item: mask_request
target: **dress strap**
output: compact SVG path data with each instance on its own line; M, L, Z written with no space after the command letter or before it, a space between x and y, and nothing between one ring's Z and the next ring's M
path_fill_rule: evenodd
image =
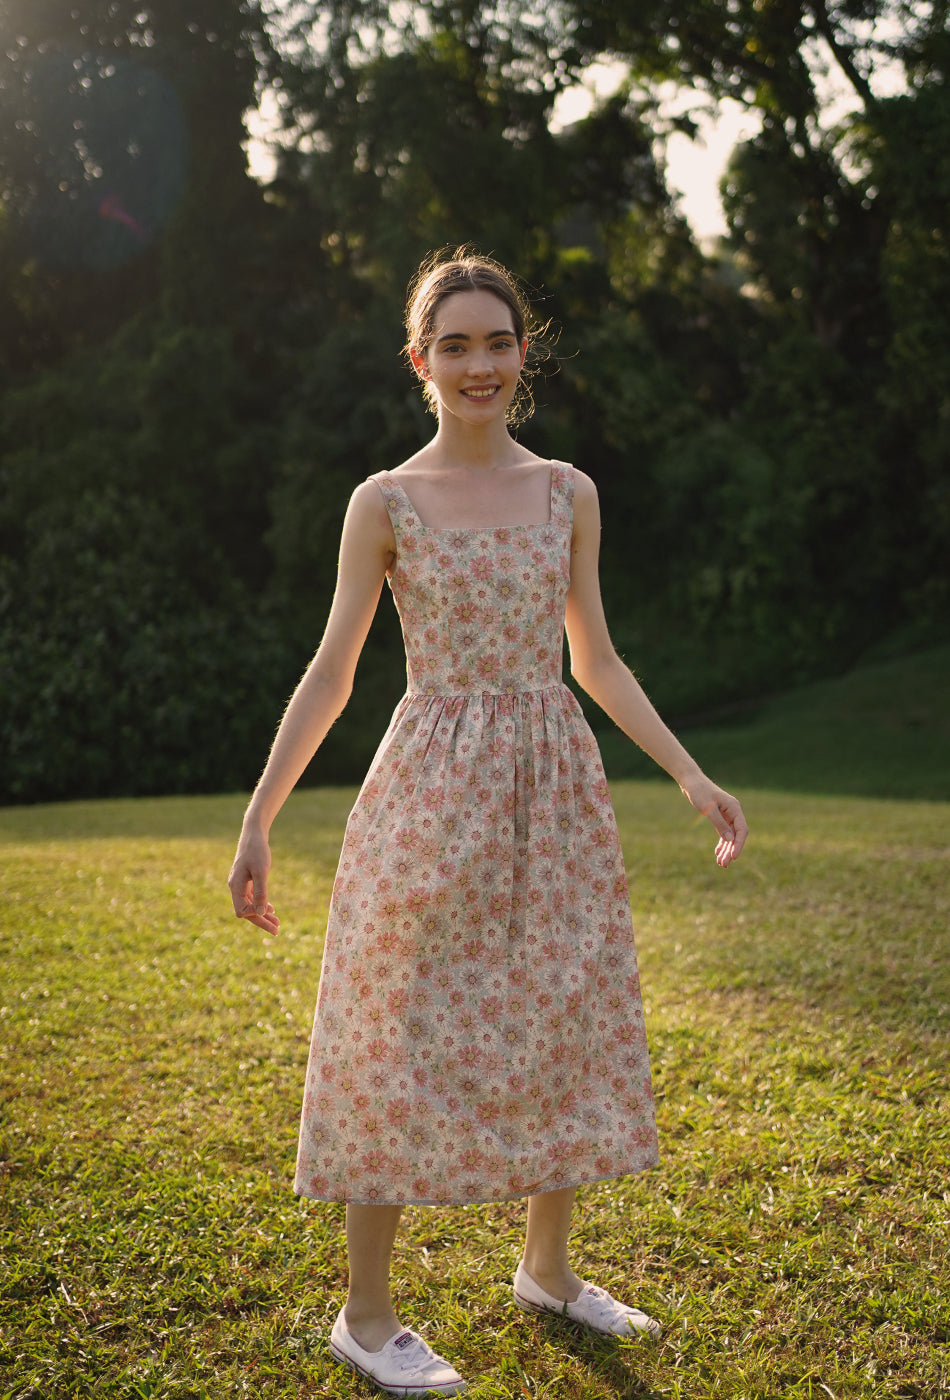
M551 523L573 526L574 476L573 467L568 463L552 460L551 475Z
M398 539L401 528L414 524L416 519L414 510L406 494L388 471L381 471L366 479L375 483L380 491Z

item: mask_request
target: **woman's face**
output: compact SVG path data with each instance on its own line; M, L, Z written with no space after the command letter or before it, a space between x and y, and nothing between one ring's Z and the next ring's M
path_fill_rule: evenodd
M502 299L486 289L455 292L441 301L436 310L431 340L424 352L411 350L412 363L421 377L431 383L436 393L440 414L447 412L472 425L491 422L499 417L503 420L516 390L526 350L526 341L519 342L514 331L511 310Z

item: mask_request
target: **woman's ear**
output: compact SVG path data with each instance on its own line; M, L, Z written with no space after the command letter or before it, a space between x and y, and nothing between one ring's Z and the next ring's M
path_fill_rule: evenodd
M409 354L412 365L419 378L424 380L429 378L429 370L425 356L425 352L415 347L410 347Z

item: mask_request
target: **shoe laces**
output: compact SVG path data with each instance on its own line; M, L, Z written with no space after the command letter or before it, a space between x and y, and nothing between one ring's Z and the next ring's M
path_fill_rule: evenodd
M637 1327L638 1319L643 1319L639 1330L652 1330L653 1322L639 1310L617 1302L609 1293L590 1284L586 1292L586 1296L591 1302L593 1312L599 1317L616 1319L619 1315L628 1319L631 1326Z
M615 1316L618 1310L622 1310L609 1293L590 1284L584 1291L585 1299L591 1306L591 1311L600 1317Z
M405 1342L400 1345L401 1337L394 1339L392 1345L397 1354L395 1359L398 1371L404 1373L411 1371L419 1371L425 1365L429 1365L436 1361L435 1353L422 1338L412 1333L405 1333L401 1335L411 1337L411 1341Z

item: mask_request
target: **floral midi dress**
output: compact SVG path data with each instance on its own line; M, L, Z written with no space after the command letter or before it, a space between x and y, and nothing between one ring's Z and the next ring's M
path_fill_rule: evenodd
M386 1204L492 1202L636 1172L657 1163L655 1114L626 878L613 810L596 742L562 674L565 601L569 585L573 511L573 469L552 464L550 522L540 526L437 530L423 526L395 475L376 475L398 543L390 579L406 646L408 683L348 820L330 910L302 1113L295 1191L317 1199Z

